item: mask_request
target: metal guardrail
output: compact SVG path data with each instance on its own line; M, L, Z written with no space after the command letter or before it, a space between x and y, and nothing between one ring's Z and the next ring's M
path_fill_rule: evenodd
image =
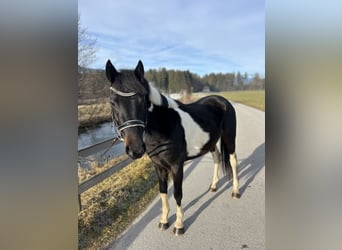
M78 185L78 196L79 208L80 212L82 210L81 197L80 195L84 192L102 181L128 165L134 160L129 159L131 158L127 158L111 167L96 175L84 181ZM112 138L104 141L82 149L78 151L78 155L82 157L85 157L99 152L109 148L111 145L114 138ZM117 144L116 142L113 146Z
M114 138L110 138L110 139L105 140L101 142L97 143L85 148L78 150L78 156L85 157L96 153L106 149L110 147L112 142Z

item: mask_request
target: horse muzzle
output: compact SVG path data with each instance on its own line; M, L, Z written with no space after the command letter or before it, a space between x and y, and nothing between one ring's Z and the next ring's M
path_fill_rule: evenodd
M134 160L140 158L144 155L146 148L145 149L145 144L141 144L143 145L139 147L132 147L128 145L125 148L127 155Z

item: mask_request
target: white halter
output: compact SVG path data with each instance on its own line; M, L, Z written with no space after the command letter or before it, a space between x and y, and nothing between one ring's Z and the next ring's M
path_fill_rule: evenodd
M128 97L136 95L136 93L134 92L127 92L129 93L119 91L112 87L110 87L110 90L119 95L124 97Z

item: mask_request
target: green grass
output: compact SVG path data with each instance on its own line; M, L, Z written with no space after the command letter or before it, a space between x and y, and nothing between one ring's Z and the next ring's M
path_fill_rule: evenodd
M250 106L256 108L260 110L265 111L265 91L263 90L252 90L250 91L237 91L221 92L220 94L229 100Z

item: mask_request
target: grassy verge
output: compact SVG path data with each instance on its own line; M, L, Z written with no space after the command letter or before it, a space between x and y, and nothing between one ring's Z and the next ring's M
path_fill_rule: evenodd
M247 105L256 108L260 110L265 111L265 91L263 90L255 90L253 91L239 91L221 92L220 94L229 100Z
M158 192L157 176L151 162L147 156L137 160L97 185L88 190L81 195L83 210L79 212L78 223L79 249L101 249L105 248L127 228L132 222L147 206L156 196ZM97 170L88 170L93 172L92 174L84 173L88 171L79 171L80 179L85 176L89 176L97 173ZM108 166L106 166L100 170L102 171Z

